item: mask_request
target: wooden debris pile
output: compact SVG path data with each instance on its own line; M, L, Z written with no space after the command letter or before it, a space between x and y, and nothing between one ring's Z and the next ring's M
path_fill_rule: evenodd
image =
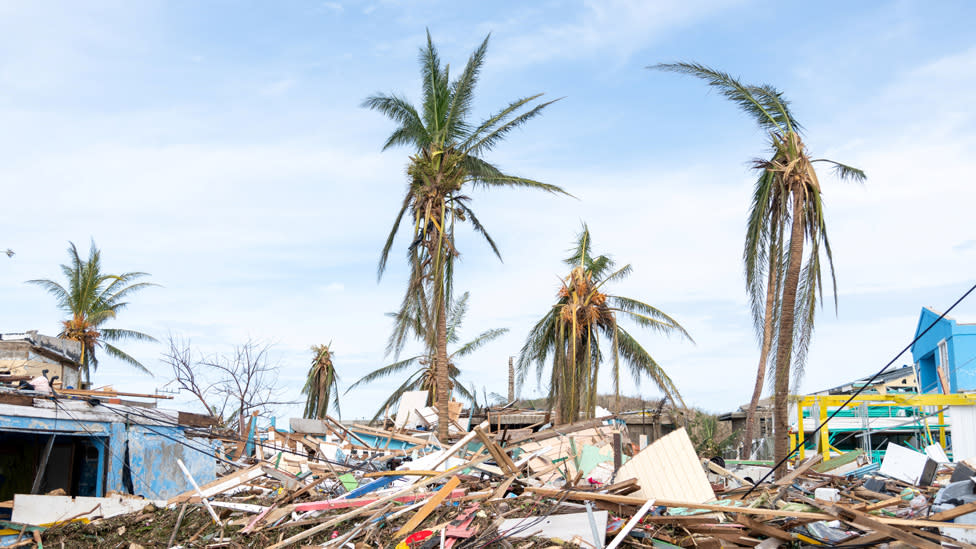
M277 432L266 440L249 465L169 500L166 505L84 524L57 525L39 533L45 543L76 547L122 542L159 547L283 547L298 546L413 549L438 548L669 547L873 546L885 543L915 547L969 547L976 534L976 501L972 470L964 464L941 464L929 485L919 485L883 475L867 466L840 474L817 456L799 463L779 479L755 486L741 474L696 456L684 431L680 429L641 449L631 443L625 425L611 418L512 434L490 430L487 420L448 446L432 439L400 434L402 446L382 438L394 432L356 428L343 433L338 423L319 434ZM374 450L373 454L349 459L358 444ZM20 543L32 544L34 529L26 531ZM152 536L143 531L151 523L159 525Z

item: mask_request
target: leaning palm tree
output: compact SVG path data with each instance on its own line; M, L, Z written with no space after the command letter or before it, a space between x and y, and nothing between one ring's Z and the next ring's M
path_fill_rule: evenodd
M341 415L338 396L338 376L332 360L333 356L330 345L319 345L311 347L314 356L302 393L306 395L306 403L303 417L311 419L321 419L327 416L328 409L331 404L337 415Z
M405 392L419 390L429 391L427 405L437 404L438 388L434 366L435 350L427 345L425 352L393 363L377 369L367 374L348 388L347 392L358 386L368 384L395 374L401 374L414 366L418 366L392 394L381 405L371 421L375 421L384 414L386 410L397 404ZM461 400L471 403L475 402L476 397L475 393L465 388L460 382L460 369L455 365L458 360L469 356L488 343L509 332L507 328L485 330L472 340L456 348L448 354L449 382L448 390L456 390ZM460 330L466 311L470 292L466 292L448 308L447 339L449 344L457 344L460 340ZM424 318L416 318L402 324L408 326L410 330L420 332L413 334L425 342L435 329L424 323ZM390 313L396 323L397 313Z
M619 398L620 362L624 361L637 385L646 374L673 403L685 407L679 391L670 378L644 347L618 322L619 318L631 320L640 327L666 334L677 334L690 340L690 335L676 320L649 304L632 298L608 294L602 291L605 284L625 278L633 272L630 264L617 269L613 260L605 255L593 256L590 233L585 223L570 256L564 261L572 270L561 282L557 302L531 330L521 351L518 362L519 375L523 379L533 363L540 381L549 356L553 357L549 389L549 404L555 407L558 422L573 422L582 414L589 419L595 412L599 369L609 352L611 372L615 393Z
M150 275L143 272L130 272L117 275L102 272L100 252L92 241L87 261L81 258L75 245L71 242L68 249L70 263L60 265L66 279L66 285L47 279L31 280L27 282L43 287L56 298L60 309L69 315L62 323L62 329L58 337L81 342L81 370L84 382L88 383L100 364L95 350L103 346L107 355L117 358L143 372L151 375L148 369L137 360L111 343L125 340L156 341L153 337L138 331L104 327L105 323L116 318L117 314L129 304L127 299L130 294L156 284L138 280Z
M694 63L658 64L652 68L693 76L703 80L750 115L763 130L769 132L771 155L767 158L755 160L753 166L759 173L750 210L743 256L745 265L746 284L761 349L756 383L747 418L746 449L751 445L756 407L763 387L767 360L773 357L775 460L784 459L788 453L788 400L791 373L795 382L802 373L813 330L817 303L822 300L821 250L826 259L833 290L835 310L837 306L836 280L826 228L820 183L813 164L823 162L830 164L839 178L862 182L867 178L862 170L830 160L811 157L801 137L802 127L795 119L783 94L769 85L744 85L728 74Z
M428 31L426 45L420 52L423 93L419 109L397 94L369 96L362 105L379 112L395 122L396 128L386 141L382 150L405 145L414 151L407 165L408 185L391 231L382 250L378 268L378 277L382 276L397 232L404 217L409 212L411 220L408 252L410 275L398 318L409 319L428 314L435 329L433 343L439 416L438 437L447 436L447 405L449 397L449 382L447 344L447 306L451 299L454 262L459 253L455 240L455 226L466 221L483 236L494 253L500 258L499 250L471 208L471 198L463 193L469 188L524 187L565 194L561 188L529 179L506 174L483 158L512 131L538 115L555 101L537 102L542 93L518 99L478 123L471 120L474 92L487 50L488 38L473 52L463 70L453 81L448 66L443 66ZM398 352L402 347L407 329L401 324L394 329L400 342L394 348Z

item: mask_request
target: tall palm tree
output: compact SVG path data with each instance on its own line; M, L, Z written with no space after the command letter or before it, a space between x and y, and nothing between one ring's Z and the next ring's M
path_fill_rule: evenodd
M330 345L319 345L310 347L314 355L302 394L307 395L304 413L304 418L319 419L326 417L330 403L336 413L341 416L338 394L338 376L332 360L333 356Z
M781 92L769 85L745 85L726 73L695 63L657 64L652 68L693 76L703 80L750 115L761 128L769 133L770 157L753 161L753 166L759 173L750 210L743 256L745 265L746 284L761 349L757 379L748 415L745 442L751 444L756 405L761 394L768 359L773 357L775 460L782 460L788 453L788 399L791 373L796 378L801 375L812 336L817 303L822 300L822 250L826 259L833 291L835 312L837 307L836 280L826 228L820 183L813 165L827 162L839 178L859 182L867 180L864 171L825 158L812 158L802 139L802 126L797 122Z
M434 366L436 350L427 345L427 350L423 353L386 365L367 374L348 388L347 393L357 386L364 385L395 374L400 374L413 366L418 366L378 409L371 421L375 421L390 407L396 404L406 391L423 390L428 391L428 406L438 402L437 397L438 388ZM476 395L464 387L460 382L460 370L456 365L457 360L467 357L488 343L509 332L507 328L485 330L472 340L456 348L448 354L449 382L448 390L455 389L462 400L471 403L475 401ZM469 292L466 292L448 308L447 339L449 344L457 344L460 340L460 330L468 306ZM423 318L416 318L406 324L413 330L420 330L419 339L427 341L428 335L435 332L434 327L424 324ZM391 317L396 318L398 313L390 313Z
M108 355L118 359L145 373L152 375L144 365L111 343L127 340L156 341L152 336L133 330L103 327L105 323L116 318L118 312L128 306L128 295L156 284L139 280L150 275L143 272L129 272L118 275L102 272L100 252L92 241L87 260L82 260L75 245L69 242L68 250L70 263L60 265L66 280L66 285L47 279L31 280L27 282L43 287L57 299L58 307L69 316L63 322L59 337L80 342L82 347L81 370L85 383L89 382L99 363L96 349L103 347Z
M640 327L666 334L677 334L690 340L690 335L678 322L657 308L636 299L603 293L604 284L625 278L633 271L629 264L617 269L613 260L605 255L593 256L589 228L584 224L571 255L564 261L572 270L561 282L557 302L531 330L521 351L518 362L519 374L523 379L531 364L535 363L537 376L540 380L550 354L553 358L549 391L550 404L555 405L558 422L574 422L582 412L585 417L593 417L596 405L598 373L606 350L610 355L614 392L619 396L620 370L621 359L626 363L635 382L639 384L644 375L648 376L672 402L684 407L679 391L670 378L642 345L618 323L618 317L633 321ZM601 337L607 341L601 349Z
M409 212L412 219L409 252L410 275L398 318L408 319L427 314L436 329L433 339L439 417L438 437L446 437L449 384L447 345L447 307L450 300L455 259L459 254L455 240L455 226L466 221L483 236L494 253L501 258L495 243L470 207L471 198L463 193L469 188L524 187L565 194L561 188L529 179L506 174L482 158L512 131L538 115L555 101L537 102L542 93L517 99L479 123L470 121L474 92L487 50L488 36L473 53L461 73L452 82L448 66L443 66L428 31L426 47L421 49L422 102L419 109L397 94L379 94L368 97L362 106L379 112L395 122L396 128L386 141L382 150L397 146L406 146L414 150L407 167L408 185L391 231L382 250L378 268L378 277L382 276L397 232L404 217ZM401 349L406 328L400 325L394 331L400 341L395 350Z

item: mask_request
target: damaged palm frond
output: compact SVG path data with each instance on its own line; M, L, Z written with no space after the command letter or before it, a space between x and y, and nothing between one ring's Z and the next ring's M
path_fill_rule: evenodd
M751 443L755 426L755 410L761 395L767 368L774 374L774 427L776 434L775 460L783 459L788 449L787 397L792 376L794 386L802 374L812 336L816 309L822 299L824 262L828 271L836 310L837 296L832 254L827 239L821 185L813 164L828 162L839 179L863 183L867 175L860 169L828 159L812 159L801 135L803 128L796 120L783 93L768 85L747 85L728 74L697 63L657 64L649 68L693 76L713 87L747 114L769 135L770 156L752 162L758 174L749 214L743 255L746 285L755 329L761 346L755 388L749 408L743 440L747 448Z
M304 417L317 419L326 418L330 403L338 416L341 416L338 394L338 376L332 358L331 343L327 345L319 345L311 347L314 357L305 384L302 390L302 394L306 395L306 402L304 412Z
M593 256L591 236L585 223L565 263L571 267L569 274L560 280L556 303L529 333L518 359L519 376L521 380L534 363L539 381L552 355L549 392L549 401L556 411L559 422L571 422L580 417L592 418L596 406L597 384L600 367L606 358L603 350L609 350L611 373L615 394L619 395L621 361L626 364L636 384L646 375L672 401L683 407L683 402L677 388L670 378L650 355L617 321L628 320L639 326L667 335L677 335L691 341L690 335L676 320L654 307L636 299L608 294L603 290L606 284L631 274L630 264L614 271L614 261L606 255Z

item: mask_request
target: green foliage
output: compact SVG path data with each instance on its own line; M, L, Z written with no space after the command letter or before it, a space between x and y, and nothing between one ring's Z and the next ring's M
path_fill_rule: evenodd
M69 263L60 265L66 281L64 285L49 279L31 279L28 283L40 286L56 298L58 307L69 316L62 324L61 338L79 341L82 345L81 371L85 382L90 381L90 377L97 369L99 363L96 350L103 347L108 355L121 360L140 371L151 375L148 369L137 360L111 343L125 340L156 341L153 337L138 331L103 327L107 322L116 318L118 313L129 305L128 299L131 294L157 284L141 281L148 273L141 272L129 272L118 275L102 272L100 252L92 241L87 260L82 260L75 245L69 242Z
M732 430L731 426L724 422L719 421L716 415L695 409L687 428L688 435L698 455L705 458L722 457L733 448L739 432Z
M437 387L435 382L434 359L434 350L428 348L425 353L399 360L368 373L349 387L346 393L358 386L364 385L397 374L402 375L412 367L416 367L381 405L371 421L377 421L388 408L395 407L404 393L408 391L425 390L429 391L428 406L435 403ZM467 311L469 292L465 292L449 309L447 332L448 343L456 347L448 356L450 387L457 391L460 400L473 404L477 402L476 391L465 388L460 382L460 370L455 364L457 360L469 356L488 343L509 332L507 328L486 330L472 340L460 345L460 329ZM435 329L422 318L413 318L404 323L412 331L417 329L416 338L423 340L430 339L429 332ZM396 318L396 312L387 315Z
M564 262L572 268L570 274L563 279L556 303L530 331L518 358L518 372L522 379L534 362L539 382L551 354L552 364L549 391L550 403L555 404L561 422L574 421L581 413L591 418L596 404L598 371L608 351L615 393L619 394L621 360L627 365L635 384L639 385L642 377L647 376L675 403L684 406L678 390L670 378L639 342L618 323L618 318L627 319L640 327L668 335L675 334L691 340L690 336L678 322L657 308L636 299L601 292L604 284L627 277L632 271L630 264L615 270L615 262L607 255L593 255L589 230L584 223L571 254Z

